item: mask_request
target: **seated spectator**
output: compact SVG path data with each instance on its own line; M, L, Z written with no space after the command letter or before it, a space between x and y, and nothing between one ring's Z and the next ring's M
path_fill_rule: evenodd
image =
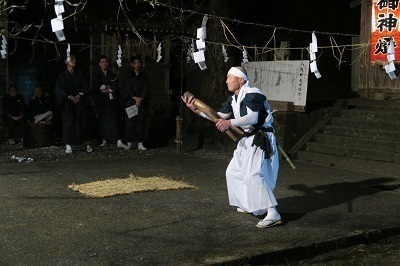
M30 102L29 103L29 110L32 121L32 122L37 123L44 123L49 124L52 120L53 114L52 109L53 111L53 107L51 99L50 99L49 95L44 93L44 89L40 86L36 86L34 89L34 95Z
M3 116L7 129L8 137L9 139L8 144L15 144L21 141L22 135L23 124L25 123L26 110L26 106L24 98L18 94L18 91L16 85L9 85L9 93L4 96L2 102L3 112Z

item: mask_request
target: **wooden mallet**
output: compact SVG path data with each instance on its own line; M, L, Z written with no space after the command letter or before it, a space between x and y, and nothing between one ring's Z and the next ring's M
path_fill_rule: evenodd
M193 104L197 108L205 114L211 119L215 122L216 122L221 118L215 110L214 110L209 106L200 100L198 99L196 99ZM238 140L237 139L232 132L229 129L224 132L232 139L232 140L236 142ZM234 126L230 127L238 133L242 135L244 134L240 129ZM187 98L193 97L195 96L191 93L187 91L188 92L185 92L183 96Z

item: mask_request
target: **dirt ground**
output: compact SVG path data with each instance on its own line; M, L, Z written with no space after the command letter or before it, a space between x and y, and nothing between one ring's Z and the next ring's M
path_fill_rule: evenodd
M313 259L301 261L295 264L302 265L325 265L329 266L338 265L358 265L362 266L369 265L399 265L400 259L400 234L374 243L359 245L344 249L334 251L314 257Z
M148 149L145 153L134 148L130 150L126 150L122 148L118 148L115 143L109 143L104 147L100 147L98 141L94 140L90 141L93 148L93 153L87 153L86 148L82 145L72 147L74 153L68 154L65 153L65 146L62 142L62 140L56 140L54 145L49 147L35 148L32 149L23 147L22 143L18 143L14 145L9 144L4 142L0 144L0 164L28 163L26 162L30 157L33 162L48 161L58 161L67 160L86 159L109 158L133 155L141 153L144 153L148 155L164 153L176 153L176 147L172 145L159 148ZM197 150L189 152L202 155L222 156L227 158L231 156L232 152L226 153L222 153L213 151ZM18 163L18 158L24 160L19 162ZM12 159L13 156L19 157L15 159ZM189 149L184 149L183 152L185 152Z
M150 157L153 155L171 155L175 153L175 147L171 146L158 149L150 149L144 153L135 149L127 151L116 147L116 145L112 144L105 147L99 147L97 143L93 143L94 153L87 153L83 147L73 147L75 151L71 154L66 154L64 150L65 147L61 144L50 147L35 149L24 149L21 144L11 145L4 143L0 145L0 164L29 164L26 158L32 158L33 162L48 161L54 161L103 158L123 157L142 153L146 157ZM400 236L395 236L373 243L353 246L348 248L334 251L319 255L307 260L297 261L288 261L286 265L397 265L400 260L400 254L399 250L400 242ZM189 152L208 158L221 159L225 165L231 156L231 152L221 153L213 151L199 150ZM223 184L221 188L223 199L225 199L225 188ZM19 163L17 159L12 159L13 156L25 159ZM216 210L220 213L227 213L220 210ZM327 171L324 175L329 177ZM209 213L210 209L204 212ZM296 227L301 223L297 222ZM11 180L19 181L15 178ZM285 227L290 230L290 226ZM125 199L122 197L117 200ZM221 208L226 206L224 203ZM213 227L217 226L213 223Z

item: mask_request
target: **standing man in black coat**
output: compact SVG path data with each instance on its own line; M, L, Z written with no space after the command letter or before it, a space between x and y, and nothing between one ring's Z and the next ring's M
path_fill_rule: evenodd
M63 125L63 138L66 145L65 153L72 153L72 145L80 145L82 142L86 144L86 152L92 152L93 150L89 143L88 118L88 114L90 114L88 100L86 96L88 89L86 82L81 71L75 69L76 63L75 55L70 55L70 57L65 60L66 69L60 72L57 78L56 83L55 92L57 100L60 105L61 109Z
M121 126L122 116L120 115L118 90L117 85L117 76L109 70L109 61L107 55L101 55L99 59L99 70L94 78L94 89L96 97L96 107L99 124L99 137L102 141L101 146L106 146L108 141L109 142L117 141L117 147L126 148L126 145L121 142Z
M128 111L125 112L125 140L128 142L127 149L131 149L133 141L138 143L137 148L142 151L148 150L143 144L145 134L146 110L148 106L149 88L149 80L147 75L141 70L142 60L140 56L133 56L130 60L133 69L126 74L123 91L124 89L125 108L131 108L131 113Z

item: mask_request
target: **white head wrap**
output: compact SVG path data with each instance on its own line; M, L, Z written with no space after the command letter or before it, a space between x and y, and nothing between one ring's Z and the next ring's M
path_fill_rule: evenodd
M229 71L228 70L228 74L231 74L237 77L241 77L244 78L245 81L248 81L248 79L247 75L237 68L235 67L231 67Z

